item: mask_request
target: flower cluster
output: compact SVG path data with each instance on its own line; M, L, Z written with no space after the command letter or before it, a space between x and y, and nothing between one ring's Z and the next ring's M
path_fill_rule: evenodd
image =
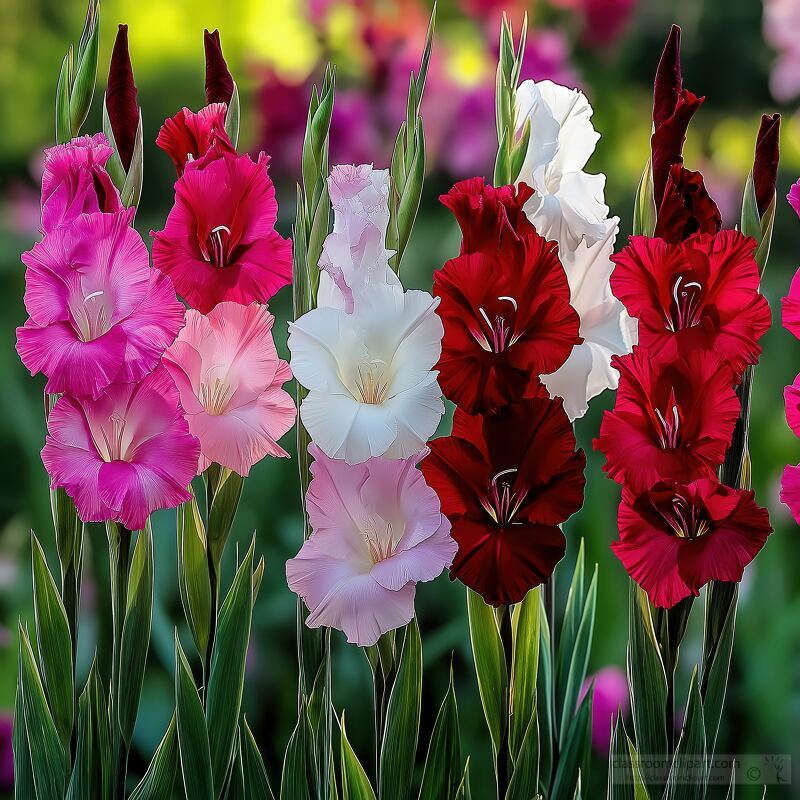
M26 266L25 305L30 318L17 331L17 350L26 368L47 377L46 392L59 396L48 417L48 437L41 455L54 487L64 487L85 522L113 520L131 530L143 529L150 512L190 500L187 486L212 461L244 475L264 455L286 455L276 440L293 425L295 410L290 396L279 387L291 377L287 364L277 357L271 331L274 320L264 306L219 302L229 296L242 303L267 299L289 279L290 244L273 231L277 210L263 155L256 163L237 154L224 128L225 104L209 106L195 116L185 110L166 124L159 139L175 159L180 172L176 201L165 231L157 235L152 268L147 247L132 223L136 208L127 208L106 167L112 156L129 168L139 119L127 50L127 30L121 26L115 47L107 100L117 154L103 134L81 137L46 151L42 190L41 239L21 258ZM208 316L183 306L174 288Z
M547 580L567 545L559 525L582 505L585 457L576 447L575 437L561 399L550 399L538 376L558 370L581 340L578 315L570 303L570 287L555 244L541 236L523 211L534 192L528 185L493 188L477 178L458 183L441 201L452 210L463 232L461 253L434 274L434 293L441 301L439 312L445 326L440 367L443 392L456 404L452 435L435 440L421 470L442 501L442 508L451 521L459 550L450 573L497 606L521 601L529 589Z
M689 121L702 100L683 88L679 56L679 30L674 27L661 59L655 82L652 169L654 199L658 213L653 236L635 235L614 259L611 288L638 323L639 344L631 354L613 359L621 375L615 409L605 413L595 447L606 455L605 472L623 487L618 519L619 539L611 546L633 579L645 589L655 606L670 608L713 580L738 581L771 532L767 511L755 505L753 492L721 484L718 475L741 414L736 388L760 354L759 340L770 325L770 310L759 290L760 272L755 257L756 241L735 230L721 230L720 213L705 189L701 174L683 168L682 147ZM775 172L758 157L778 135L770 120L762 128L754 173L755 193L760 205L774 192Z
M308 626L324 625L342 630L349 641L365 646L374 644L383 633L407 624L413 618L416 583L434 578L452 563L456 548L438 499L415 466L425 456L427 439L435 432L444 410L435 365L441 351L442 323L436 313L438 301L423 291L405 291L389 262L393 253L384 247L389 217L389 172L363 165L334 167L327 183L335 217L333 230L324 242L316 307L290 325L291 366L297 381L309 391L300 408L301 419L313 441L308 450L314 461L306 502L312 533L296 556L287 563L287 583L309 606Z

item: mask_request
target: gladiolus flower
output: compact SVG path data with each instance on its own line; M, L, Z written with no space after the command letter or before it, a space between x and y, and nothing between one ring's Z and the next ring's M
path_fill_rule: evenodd
M460 181L446 194L440 196L440 202L452 211L461 229L462 235L461 255L471 254L483 251L494 251L503 247L506 242L515 242L528 235L534 235L537 231L525 215L524 208L535 192L523 182L518 186L505 186L496 188L486 184L483 178L477 177Z
M205 88L207 104L221 103L230 104L235 85L222 52L219 31L215 30L210 33L205 29L204 34L204 44L206 63Z
M620 539L610 545L630 575L647 593L652 603L659 608L671 608L686 597L698 595L700 589L712 580L734 582L740 581L744 570L762 548L772 530L767 511L754 503L754 492L730 488L713 479L701 479L685 485L674 482L663 482L638 495L624 490L618 520Z
M439 367L442 389L447 397L468 413L476 413L543 392L539 375L556 371L566 360L574 346L582 341L578 335L580 319L570 304L570 288L554 244L533 233L498 250L463 255L449 261L434 274L434 295L442 299L439 311L445 330Z
M775 197L779 158L780 114L762 115L762 117L756 143L753 171L753 181L759 216L763 217Z
M740 403L732 387L732 376L729 369L712 351L697 351L671 361L662 361L638 346L631 355L613 358L612 363L621 374L614 411L606 411L594 446L605 454L607 461L603 468L611 478L638 493L646 490L659 481L669 479L685 483L698 478L712 477L725 457L740 410Z
M226 105L219 103L206 106L196 113L185 107L173 117L165 120L156 139L156 145L171 157L180 178L189 163L202 166L227 154L235 155L235 150L225 130Z
M128 47L128 26L120 24L112 53L107 87L105 95L105 105L120 160L124 169L128 171L131 164L140 118L140 111L137 102L137 93Z
M565 551L566 542L559 525L580 508L583 501L585 455L575 449L575 436L560 400L534 398L505 406L494 414L472 417L456 409L452 435L431 441L431 454L420 464L427 481L440 497L443 512L450 520L458 551L450 573L478 593L492 606L520 602L529 589L547 580Z
M627 247L612 259L616 265L611 278L612 289L631 315L639 319L639 343L653 354L668 359L697 350L713 350L727 362L738 381L747 365L756 363L761 349L757 342L770 325L770 311L766 300L758 291L760 279L758 265L754 257L756 241L734 230L724 230L713 236L699 234L678 245L671 245L660 239L632 236Z
M366 284L386 284L400 286L399 278L388 264L393 251L386 249L385 242L389 219L389 170L376 170L366 164L358 166L345 165L333 167L328 179L329 193L334 211L334 228L325 240L319 264L321 270L317 298L317 307L333 307L353 313L354 299Z
M310 391L300 407L300 416L312 439L328 457L344 459L350 464L361 463L371 457L406 458L422 450L427 440L434 432L444 411L436 372L432 371L441 353L442 323L435 311L439 302L423 291L404 291L398 286L368 285L363 290L352 314L333 308L316 308L290 324L288 345L291 352L291 368L297 380Z
M82 213L105 212L117 212L123 209L118 191L104 168L113 151L103 133L92 136L77 137L66 144L56 146L45 150L45 162L42 183L42 205L41 228L45 234L59 227L71 225Z
M143 529L149 514L158 509L175 507L192 498L186 488L196 474L200 446L198 440L190 434L175 384L166 369L159 366L140 383L113 384L95 400L64 395L59 398L49 416L47 441L42 453L42 459L51 479L52 488L62 486L74 502L83 522L116 521L131 530Z
M314 460L311 469L313 477L307 493L307 509L313 533L304 543L297 556L286 563L288 587L301 597L310 611L306 624L313 629L323 625L343 631L349 642L362 646L372 646L386 632L408 624L413 617L416 583L434 579L451 564L457 546L450 535L450 524L441 511L438 498L415 467L419 454L399 461L374 457L357 466L327 457L314 443L308 449Z
M620 376L611 365L611 356L629 353L637 339L637 322L630 317L621 302L612 295L609 281L613 266L611 259L618 229L618 218L614 217L606 222L607 236L591 246L584 241L573 251L559 253L570 285L570 303L580 317L580 335L584 342L573 347L565 363L553 373L541 375L541 380L551 397L563 397L565 410L572 421L582 416L588 411L589 400L608 389L615 389Z
M603 668L586 679L579 695L579 703L589 691L592 691L592 720L591 733L592 745L596 753L604 758L608 756L614 719L619 712L626 717L630 706L627 680L624 670L612 665Z
M800 524L800 466L787 465L784 470L781 483L781 500L790 510L796 521ZM784 391L785 409L787 422L790 428L796 436L800 437L800 375L798 375L792 385L786 387ZM784 309L784 320L786 313Z
M800 269L795 274L790 285L789 293L786 297L782 298L782 326L792 333L795 337L800 338Z
M150 268L147 249L140 235L129 226L132 211L115 214L94 213L77 217L69 227L62 227L48 234L21 258L27 267L25 301L30 318L23 327L17 329L17 349L24 364L34 374L42 371L48 378L46 389L49 393L65 392L97 398L111 383L139 381L155 368L166 347L173 342L184 321L184 307L177 299L171 281L159 271Z
M271 331L275 320L265 307L255 303L247 306L226 302L218 305L206 316L190 309L186 315L186 325L164 355L163 361L176 383L191 433L200 440L201 452L198 469L202 472L213 461L246 477L251 467L267 455L289 457L276 441L292 427L296 413L292 397L280 386L292 378L288 364L278 357Z
M787 200L797 215L800 216L800 179L797 182L793 184L787 196Z
M697 233L716 234L721 228L722 223L719 209L706 190L701 173L688 170L676 163L670 169L662 201L658 213L654 235L676 245Z
M161 232L154 232L153 263L172 278L177 292L192 307L205 314L221 301L230 300L245 305L255 301L266 302L281 288L291 282L291 242L281 237L274 229L278 210L274 188L267 171L268 158L262 153L254 163L248 155L239 156L225 154L200 169L187 169L175 184L175 203Z
M574 250L584 236L593 244L606 234L605 222L609 211L603 200L605 175L585 173L584 168L600 137L591 124L593 110L583 93L548 81L523 81L517 92L516 126L520 132L529 119L531 127L528 149L518 178L535 189L525 206L526 213L540 235L557 242L562 250Z

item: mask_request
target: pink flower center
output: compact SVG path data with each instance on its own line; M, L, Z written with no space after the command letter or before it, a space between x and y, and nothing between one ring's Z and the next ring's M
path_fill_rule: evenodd
M657 511L667 523L677 537L685 539L694 540L708 533L711 527L703 509L688 501L682 496L676 494L669 505L665 504L656 507Z
M214 367L205 376L199 387L199 400L208 414L214 416L219 416L225 413L226 409L236 390L235 386L231 385L228 376L228 370L223 367ZM221 376L214 376L214 373L221 369L225 373Z
M492 318L482 306L478 308L480 317L477 321L477 325L472 327L470 332L480 346L488 352L500 353L510 347L524 334L524 330L515 332L514 327L516 314L518 307L517 301L512 296L499 296L496 300L512 305L512 310L507 314L494 314Z
M513 520L515 515L522 505L527 495L526 491L515 493L512 485L508 480L503 480L504 476L516 473L517 468L509 468L496 474L492 479L486 496L480 499L480 503L495 523L501 526L512 524L522 524Z
M128 450L131 443L130 437L126 437L126 419L115 412L105 420L96 427L90 424L91 435L96 448L103 461L109 463L115 461L130 461Z
M368 549L369 557L374 565L391 557L394 553L400 538L395 536L393 523L382 521L381 526L372 518L365 529L360 532Z
M674 332L693 327L699 324L701 320L704 299L703 287L701 283L695 280L685 281L686 275L681 275L675 281L672 292L672 301L669 312L666 316L666 321L668 329Z
M681 445L680 426L681 420L679 408L672 394L671 402L663 414L659 409L655 409L655 413L657 421L656 427L661 447L664 450L677 448Z
M90 342L104 335L111 327L113 309L109 301L109 296L102 290L96 290L83 297L80 293L76 296L70 296L68 303L74 329L82 342Z

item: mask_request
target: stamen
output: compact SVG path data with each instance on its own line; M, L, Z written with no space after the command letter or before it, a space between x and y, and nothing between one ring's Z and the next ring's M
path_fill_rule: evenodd
M508 468L497 473L491 480L487 495L479 499L481 505L495 523L502 526L517 524L513 519L527 497L527 491L517 492L512 491L512 485L509 481L501 480L504 476L519 472L517 468Z

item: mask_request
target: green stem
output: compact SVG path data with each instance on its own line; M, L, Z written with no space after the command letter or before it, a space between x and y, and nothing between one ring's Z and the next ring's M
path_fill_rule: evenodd
M499 800L504 800L507 792L511 776L509 743L510 715L507 720L496 758L497 795ZM498 608L499 626L500 635L506 666L506 675L511 675L513 656L512 605ZM506 698L508 710L510 711L509 698Z
M211 601L211 613L209 623L209 633L203 665L203 688L202 692L204 707L207 700L207 689L210 676L213 647L216 634L219 600L219 579L217 567L209 546L207 550L207 562Z
M119 723L120 688L121 682L120 666L122 637L127 600L130 560L131 532L125 528L114 523L109 523L108 528L111 582L113 638L111 698L112 720L112 751L114 755L114 800L124 800L125 782L127 767L128 747L121 734Z

